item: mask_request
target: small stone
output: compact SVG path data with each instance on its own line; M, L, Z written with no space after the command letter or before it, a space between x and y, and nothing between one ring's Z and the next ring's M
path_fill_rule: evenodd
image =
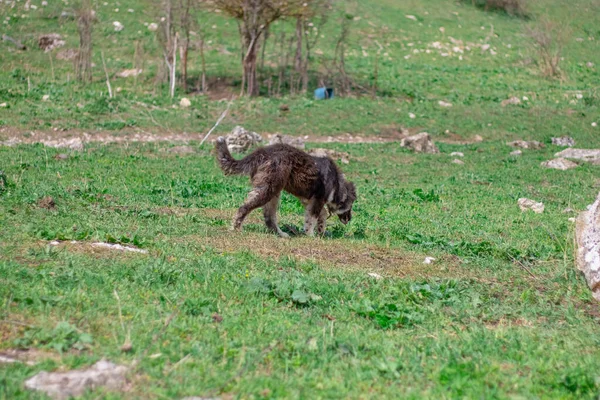
M61 35L54 33L50 34L46 34L42 35L38 38L38 44L39 48L45 52L48 52L56 48L64 46L66 42L62 39Z
M552 169L565 170L575 168L579 165L578 164L563 158L559 158L547 161L541 163L541 166Z
M148 30L152 31L153 32L157 31L158 29L158 24L154 23L150 23L148 26Z
M569 207L568 207L564 209L563 208L562 213L571 213L575 212L575 210Z
M522 99L524 101L529 101L529 98L527 96L523 96Z
M43 101L48 101L50 98L50 96L46 94L47 95L43 95L42 100Z
M428 256L426 257L425 258L423 262L425 264L432 264L436 259L433 257Z
M530 210L534 212L535 213L542 213L544 210L544 204L540 202L536 202L532 200L525 198L519 198L518 201L518 205L522 212L524 212Z
M407 137L402 139L400 143L401 147L405 147L410 149L418 153L425 153L436 154L440 152L437 147L434 143L429 134L425 132L418 133L420 134Z
M123 31L124 27L119 21L115 21L113 22L114 30L117 32Z
M67 154L61 153L54 156L55 161L56 160L63 160L63 161L68 159L69 157L69 155Z
M212 318L213 322L217 323L221 323L223 321L223 317L219 314L218 313L214 313L212 316Z
M453 152L449 155L451 156L456 157L464 157L464 154L461 152Z
M520 156L522 155L522 151L520 150L516 150L512 152L509 154L512 156Z
M453 106L452 103L451 103L444 101L439 101L438 104L442 107L451 107Z
M590 68L594 67L594 63L590 62L587 62L586 65L589 69Z
M555 145L565 147L573 147L575 144L575 140L571 137L567 136L564 136L560 137L554 137L550 140L552 140L552 144Z
M572 217L571 217L567 219L569 220L567 221L572 222L576 222L576 218Z
M126 379L127 367L114 364L105 360L101 360L89 368L62 372L49 372L43 371L25 381L25 387L30 390L35 390L43 392L51 398L61 400L80 396L89 390L100 387L104 387L109 390L120 390L126 383Z
M592 122L591 125L593 127L597 127L597 123L596 122Z
M464 165L464 162L462 160L458 159L454 159L452 162L453 164Z
M4 103L0 103L0 108L4 108L8 107L8 105L5 101Z
M409 118L411 119L415 119L416 117L417 116L413 113L409 113Z
M191 106L191 101L187 98L182 98L180 101L180 105L182 108L186 108Z
M406 18L414 21L417 21L417 18L413 15L405 15Z
M483 44L481 47L482 52L484 52L488 50L488 48L489 50L491 46L488 44Z

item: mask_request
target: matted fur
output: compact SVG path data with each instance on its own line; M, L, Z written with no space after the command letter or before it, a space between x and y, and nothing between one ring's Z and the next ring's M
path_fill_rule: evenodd
M272 231L283 237L287 237L286 233L282 232L277 223L277 213L281 192L284 190L298 198L306 206L304 231L308 235L314 235L315 226L319 234L324 234L327 216L326 206L331 213L336 213L342 223L347 224L352 218L352 206L356 198L356 190L353 183L345 180L344 176L335 163L329 158L312 156L301 150L285 144L278 144L259 148L241 160L235 160L231 155L223 137L219 137L216 142L217 158L219 165L226 175L241 174L249 176L253 187L244 203L238 210L232 224L232 229L240 229L245 218L254 209L262 207L266 226Z

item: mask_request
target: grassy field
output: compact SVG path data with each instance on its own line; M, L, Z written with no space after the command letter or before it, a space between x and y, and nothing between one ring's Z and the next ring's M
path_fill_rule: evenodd
M242 233L230 233L229 223L248 190L247 177L225 177L216 166L210 144L189 143L193 154L173 153L174 143L87 143L82 151L59 149L32 143L0 147L0 350L23 348L36 364L0 364L0 398L43 398L24 389L23 382L37 372L85 367L103 358L132 367L125 393L89 392L84 398L301 398L552 398L595 399L600 394L599 309L574 265L573 217L593 201L600 187L599 166L584 164L564 172L539 166L562 148L551 145L549 138L569 134L581 148L600 147L600 125L598 0L581 0L575 10L569 2L554 0L533 4L530 21L472 8L470 2L381 0L346 3L354 18L348 64L358 81L371 85L376 41L386 47L379 64L379 97L355 96L318 103L307 95L235 100L216 136L239 124L263 134L278 132L315 138L347 134L376 138L404 129L431 132L442 154L414 154L394 143L309 143L307 147L326 147L350 153L350 163L342 168L359 189L353 221L346 227L330 218L325 238L295 236L285 241L266 232L259 212L252 213ZM31 142L42 136L114 135L126 139L140 133L159 136L188 132L196 140L213 125L237 86L239 44L235 23L219 14L205 13L200 20L211 42L207 53L209 77L229 82L206 95L179 92L169 99L166 87L154 84L158 51L154 36L143 24L157 19L149 2L124 1L98 4L94 63L101 65L99 50L104 51L111 74L133 66L134 42L140 40L146 55L144 73L135 80L110 77L118 95L109 100L101 68L95 67L93 84L83 87L73 81L71 64L39 51L35 45L38 33L58 32L67 38L67 48L77 46L76 24L58 17L68 5L56 3L25 12L21 3L0 5L4 31L30 48L20 53L3 41L0 56L0 140L16 139ZM523 30L545 15L556 20L567 14L572 33L564 52L563 79L545 79L532 61L533 54ZM302 227L303 210L298 200L284 194L280 211L282 229L292 232ZM541 140L547 147L514 156L505 142L516 138ZM335 14L323 33L322 53L331 52L338 26ZM545 213L521 212L516 202L521 196L545 203ZM93 247L100 241L142 248L144 254ZM443 57L451 37L473 48ZM520 105L500 106L510 96L527 97ZM456 151L464 152L464 166L452 163ZM191 108L177 107L183 96L191 98ZM192 72L198 74L198 56L193 52ZM463 144L478 134L484 141ZM115 19L126 27L114 33ZM496 55L480 48L489 43Z

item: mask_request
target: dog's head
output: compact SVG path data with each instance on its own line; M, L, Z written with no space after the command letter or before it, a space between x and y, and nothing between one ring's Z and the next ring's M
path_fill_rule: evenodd
M346 192L346 196L342 196L342 201L336 204L336 208L335 212L340 220L344 225L351 221L352 215L352 208L353 204L357 197L355 185L351 182L345 182L344 185Z

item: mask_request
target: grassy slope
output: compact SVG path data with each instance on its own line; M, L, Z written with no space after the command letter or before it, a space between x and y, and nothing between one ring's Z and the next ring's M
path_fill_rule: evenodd
M526 40L520 35L522 22L443 1L397 3L391 0L359 4L353 13L364 16L356 22L355 51L348 64L364 79L371 72L370 58L362 56L361 44L370 55L375 47L368 37L382 25L390 26L390 61L381 61L381 87L399 96L414 95L412 104L392 97L335 100L321 103L305 98L239 100L224 128L240 123L260 132L332 134L340 132L377 134L388 125L418 126L438 135L447 129L465 136L479 133L489 141L465 146L440 144L442 156L415 156L393 145L337 145L354 157L345 170L360 187L355 219L346 229L330 220L330 238L281 241L265 233L257 215L240 235L230 235L226 225L248 189L245 178L223 178L205 148L194 155L176 156L155 145L93 146L63 162L54 159L57 150L35 146L0 148L0 167L12 184L0 199L0 293L3 319L25 321L42 331L1 323L2 348L14 347L15 340L32 347L71 346L83 331L94 338L88 351L71 351L35 366L0 367L0 393L6 398L29 398L21 382L39 370L87 365L103 356L126 363L144 355L128 396L164 398L227 393L244 398L427 397L508 398L594 398L598 392L597 310L581 277L572 269L572 226L563 208L583 209L596 194L598 167L584 165L569 171L542 170L539 164L559 149L551 147L513 159L503 141L517 136L548 141L551 136L569 133L584 147L599 145L598 134L589 124L598 119L597 70L578 66L590 60L599 66L597 41L572 42L565 54L566 82L546 81L522 63ZM191 112L175 109L160 90L153 96L150 75L138 81L113 82L123 88L116 103L106 103L100 69L95 72L98 81L88 91L64 82L70 64L54 60L56 82L51 82L46 55L36 50L23 54L2 52L1 92L10 106L0 117L7 125L21 129L68 127L90 130L114 127L114 120L134 120L139 128L161 131L154 121L171 130L202 131L213 123L223 105L195 96ZM132 39L142 39L149 54L155 46L141 23L151 19L136 2L122 2L116 15L113 6L99 6L101 42L112 71L131 67ZM462 61L426 54L410 55L409 42L421 46L448 36L476 43L486 36L493 23L498 56L471 54ZM222 54L221 44L236 55L236 33L219 17L212 17L210 75L235 75L235 55ZM51 239L110 240L135 243L150 251L148 255L111 253L80 245L49 248ZM70 44L76 43L74 26L32 16L10 25L11 35L23 37L33 32L57 31L68 34ZM598 6L585 0L571 15L576 37L593 37ZM287 195L282 200L282 223L300 226L302 208ZM515 203L520 196L545 202L544 214L520 213ZM531 103L502 109L498 102L512 95L529 96ZM38 208L35 202L48 195L58 202L55 212ZM566 13L562 2L554 1L545 9L554 17ZM69 321L80 333L52 331L60 321ZM580 89L586 98L570 105L565 92ZM452 150L465 152L465 166L450 164ZM119 353L129 328L134 353ZM125 330L121 327L114 289L120 294ZM180 310L162 336L162 324L175 309ZM278 106L284 102L292 107L289 115L279 116ZM113 34L111 21L121 21L127 29ZM159 106L151 116L137 101ZM303 305L297 303L306 293L320 296ZM369 271L387 277L381 282L367 277ZM436 106L441 99L454 103L448 110ZM432 266L421 263L425 256L437 257ZM31 76L33 90L27 94L26 76ZM40 102L43 94L51 94L51 103ZM414 14L424 25L403 17ZM224 318L220 323L212 321L215 312ZM57 8L30 14L61 12Z
M383 127L391 125L416 126L438 135L447 130L466 135L479 134L487 138L525 136L544 139L553 134L568 133L581 140L595 141L597 136L589 124L598 119L598 67L600 63L597 32L594 23L600 13L597 1L585 0L572 10L562 1L546 2L533 10L536 16L547 15L556 19L568 14L573 34L564 53L565 81L552 81L541 77L529 61L531 53L528 39L523 35L525 22L497 14L484 13L467 5L439 0L430 2L362 2L348 4L349 12L363 17L352 24L353 34L348 55L348 67L360 82L370 86L377 43L382 44L388 56L381 56L378 87L393 96L377 99L341 99L333 103L318 103L303 97L238 102L224 128L240 123L261 132L281 132L294 134L379 133ZM139 2L119 2L117 13L114 4L98 5L99 23L95 26L96 49L105 51L110 73L133 67L134 42L139 41L144 49L146 73L137 80L114 79L113 86L122 88L118 101L107 103L103 72L99 66L95 70L95 84L83 90L72 82L72 67L69 61L53 60L55 80L50 73L48 55L36 49L35 39L39 33L58 32L67 36L68 47L77 47L76 23L56 18L64 8L57 4L26 13L26 19L12 17L20 14L2 6L3 15L11 16L6 32L22 40L32 49L25 53L14 52L8 44L2 55L3 70L0 74L2 93L12 110L0 117L5 124L25 129L78 128L87 130L114 129L133 124L137 129L203 131L213 123L224 105L193 96L191 110L172 109L182 92L173 103L164 90L153 85L158 53L154 36L143 24L155 19L152 9ZM238 77L237 56L239 52L235 24L217 14L207 14L199 19L209 41L207 55L209 77ZM474 47L460 62L457 57L441 57L439 52L413 54L414 49L424 50L433 42L450 43L448 37L480 45L486 40L498 53L495 57ZM330 55L339 24L339 16L333 15L317 50ZM501 108L499 102L513 95L530 97L531 101L519 107ZM198 51L191 54L191 74L197 76L200 68ZM123 32L114 32L112 24L116 19L125 25ZM436 104L440 100L453 102L454 108L442 109ZM276 56L269 46L266 64L276 63ZM278 106L287 103L293 111L281 116ZM39 102L44 93L51 95L51 103ZM96 50L94 62L101 67L100 53ZM581 91L585 99L576 100L574 91ZM32 84L31 92L27 92L27 76ZM408 14L417 16L418 22L407 19ZM593 62L596 67L586 68L586 62ZM407 118L410 112L418 116L414 119ZM70 72L71 84L65 83ZM414 102L404 102L408 95ZM491 25L496 36L490 36ZM333 110L337 118L329 118Z

